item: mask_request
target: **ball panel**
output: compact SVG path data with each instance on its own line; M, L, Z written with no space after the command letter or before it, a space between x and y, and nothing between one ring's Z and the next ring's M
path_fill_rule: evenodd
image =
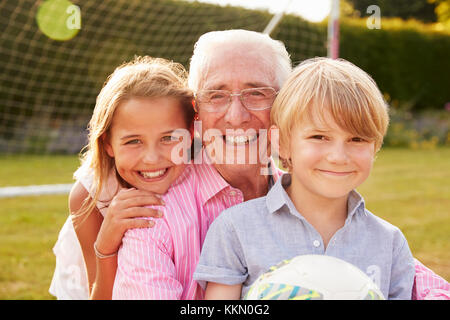
M281 300L329 300L333 299L348 300L384 300L383 294L367 275L355 266L345 261L334 257L322 255L302 255L289 260L283 260L278 264L270 268L267 272L263 274L253 283L244 299L251 300L251 299L262 300L266 299Z
M254 286L247 294L244 299L247 300L323 300L323 295L319 292L298 286L276 283L269 283L265 282L267 283L262 283L258 286Z

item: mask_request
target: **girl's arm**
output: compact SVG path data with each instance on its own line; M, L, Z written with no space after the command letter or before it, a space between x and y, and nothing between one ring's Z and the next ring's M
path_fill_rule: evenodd
M154 222L150 220L134 219L137 217L160 217L158 210L147 208L143 206L154 204L162 205L161 200L151 193L134 189L121 190L113 199L108 208L105 219L96 207L88 213L86 219L80 218L82 222L76 225L75 229L83 254L87 270L90 295L91 299L111 299L115 276L117 268L117 256L115 255L120 247L124 233L131 228L146 228L154 226ZM90 196L87 191L78 181L74 186L69 196L69 206L71 214L75 215L82 206L84 201ZM112 257L106 258L98 258L95 253L94 248L94 243L96 243L97 250L104 255L113 255Z
M217 283L212 282L208 282L205 293L205 300L239 300L241 296L242 284L232 285L228 285Z
M89 285L89 291L91 294L96 275L96 257L94 252L93 245L97 237L98 232L102 223L103 218L98 209L94 208L91 212L86 213L87 217L82 223L74 225L75 230L81 247L86 268ZM89 197L89 194L85 188L78 182L76 182L69 195L69 207L72 218L75 217L82 206L84 201Z

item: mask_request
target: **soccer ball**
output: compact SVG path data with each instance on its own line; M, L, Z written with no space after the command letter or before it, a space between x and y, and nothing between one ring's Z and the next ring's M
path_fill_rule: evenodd
M334 257L322 255L301 255L289 260L285 260L275 266L270 268L269 271L261 275L251 286L243 300L384 300L384 296L374 282L363 272L353 265L340 259Z

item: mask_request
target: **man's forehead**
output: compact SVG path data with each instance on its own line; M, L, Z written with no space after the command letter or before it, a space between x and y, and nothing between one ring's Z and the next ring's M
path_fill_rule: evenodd
M267 87L265 86L276 87L274 64L268 65L267 60L262 58L260 54L242 52L242 54L232 53L226 54L220 53L216 55L212 56L203 75L203 80L202 89L226 89L231 86L238 86L243 88L260 87Z

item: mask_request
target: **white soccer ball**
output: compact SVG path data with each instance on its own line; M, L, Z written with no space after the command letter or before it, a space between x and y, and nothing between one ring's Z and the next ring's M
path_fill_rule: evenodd
M322 255L301 255L289 260L285 260L275 266L270 268L269 271L261 275L251 286L243 300L384 300L385 298L375 283L363 272L359 268L345 261L334 257Z

